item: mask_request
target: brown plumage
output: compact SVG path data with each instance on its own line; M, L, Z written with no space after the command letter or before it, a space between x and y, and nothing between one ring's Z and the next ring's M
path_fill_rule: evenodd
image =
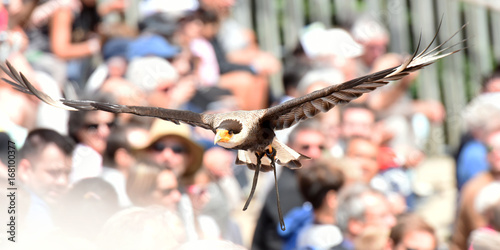
M433 63L437 60L455 53L462 49L447 52L452 46L442 49L441 48L448 40L429 51L430 46L437 37L437 33L432 42L419 54L415 53L401 65L316 91L302 97L296 98L271 108L251 111L238 111L215 114L201 114L189 111L176 110L153 107L133 106L122 105L83 100L71 100L63 99L56 101L46 94L35 89L22 73L18 73L10 63L6 63L7 68L1 65L1 69L13 80L3 79L16 89L24 93L34 95L41 100L51 105L73 111L82 110L101 110L116 113L129 113L141 116L155 117L179 124L181 122L211 130L216 133L216 143L226 148L238 150L237 164L245 164L251 169L255 169L254 186L244 209L249 205L257 180L258 172L262 170L266 171L275 170L274 161L291 168L299 168L301 165L299 161L308 157L298 153L276 140L274 131L287 128L301 121L312 117L321 112L326 112L338 104L347 103L366 93L386 84L390 81L398 80L411 73ZM280 214L280 222L282 222L281 213ZM458 33L457 31L450 39Z

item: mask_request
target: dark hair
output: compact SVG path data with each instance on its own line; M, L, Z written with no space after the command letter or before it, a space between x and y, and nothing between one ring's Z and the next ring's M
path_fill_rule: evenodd
M68 122L68 136L72 138L75 142L80 142L80 141L77 135L78 131L85 125L85 119L86 115L90 112L96 112L94 111L87 111L83 110L83 111L70 112L70 114ZM111 96L100 93L95 93L92 95L86 95L82 96L81 100L89 100L106 103L112 103L115 101L114 100ZM116 114L114 114L115 116L116 118Z
M95 228L101 228L104 224L119 208L118 201L118 197L117 193L111 184L101 178L95 177L80 180L72 187L62 200L62 205L59 209L58 214L59 214L57 222L63 229L73 235L77 235L84 238L91 239L95 238L99 231Z
M201 21L202 23L207 24L212 24L217 23L219 22L219 18L216 12L209 10L207 10L200 8L194 13L195 18Z
M487 88L491 81L495 79L500 78L500 65L498 65L492 72L491 74L484 78L483 77L483 81L481 83L481 89L484 93L485 92Z
M287 93L287 95L290 90L296 89L298 85L301 80L306 74L312 68L309 63L300 60L293 57L290 57L290 58L285 65L284 69L283 78L282 77L284 88Z
M20 150L19 155L21 159L25 159L39 156L44 149L50 144L54 144L58 148L67 156L71 156L75 147L75 143L69 138L64 136L53 130L49 129L35 129L29 133L23 146Z
M4 164L6 167L8 164L8 156L7 158L9 143L7 142L11 141L11 140L8 134L4 132L0 132L0 162Z
M331 190L338 192L344 183L344 173L336 166L335 161L328 161L324 159L314 163L313 165L306 169L302 169L298 170L298 179L300 191L305 200L311 203L314 209L320 208L327 193Z
M122 148L131 153L132 148L127 138L127 127L123 126L117 126L109 136L107 140L107 144L103 156L103 164L109 167L114 167L115 163L115 154L118 149Z
M431 234L435 240L437 245L437 240L434 228L427 223L423 218L416 214L410 213L402 215L398 218L397 223L391 230L390 234L390 238L392 241L394 246L398 245L408 233L416 231L423 231L427 232Z

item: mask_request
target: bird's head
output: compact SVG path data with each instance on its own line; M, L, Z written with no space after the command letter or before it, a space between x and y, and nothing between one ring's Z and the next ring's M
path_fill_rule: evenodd
M216 128L216 136L215 134L214 144L218 144L224 147L230 148L234 146L236 146L241 143L238 135L239 135L243 128L242 124L238 121L234 120L226 120L222 122L221 122L219 126Z

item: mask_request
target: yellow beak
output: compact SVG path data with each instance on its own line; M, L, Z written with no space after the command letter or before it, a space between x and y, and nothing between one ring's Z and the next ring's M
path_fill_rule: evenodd
M231 138L232 135L228 133L228 131L224 129L218 129L217 128L216 133L214 140L214 144L217 144L219 142L228 142Z

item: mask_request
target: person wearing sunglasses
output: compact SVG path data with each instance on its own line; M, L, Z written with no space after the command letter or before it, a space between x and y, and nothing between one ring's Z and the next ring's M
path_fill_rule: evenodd
M102 156L105 151L108 138L115 126L116 119L116 115L112 113L101 111L81 111L77 112L71 112L68 123L68 135L78 143L73 154L73 160L72 173L70 177L71 183L74 183L81 179L91 177L97 177L101 175L103 161ZM112 102L111 98L103 95L96 95L93 99L106 102Z
M142 155L147 158L151 159L156 163L165 168L171 169L180 181L183 183L188 179L193 177L193 176L200 167L202 163L203 153L203 149L199 144L192 140L191 135L190 127L184 124L178 125L164 120L156 119L153 123L150 130L150 140L144 147L140 149Z
M193 179L195 174L201 166L203 157L204 149L192 139L190 127L184 124L177 125L167 121L156 119L151 126L150 133L149 143L146 143L142 148L137 148L139 157L149 159L163 168L171 170L177 179L182 194L177 208L186 227L186 234L189 240L195 240L199 238L194 223L194 216L193 207L189 198L185 192L185 186Z

